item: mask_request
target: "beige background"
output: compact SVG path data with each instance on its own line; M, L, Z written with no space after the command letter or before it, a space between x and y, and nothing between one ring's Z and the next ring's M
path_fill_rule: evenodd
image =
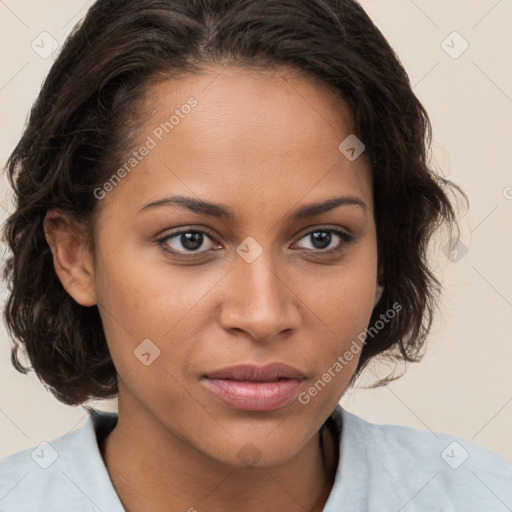
M445 286L444 302L429 339L429 349L421 364L410 366L404 377L385 388L373 390L357 390L343 397L342 404L349 410L373 422L408 425L419 429L451 433L485 446L512 462L512 273L510 264L512 252L512 158L511 154L512 74L509 57L512 40L510 25L512 6L511 0L363 0L362 4L396 50L408 72L415 91L430 113L434 131L434 160L448 178L463 186L470 199L470 212L461 219L462 241L469 251L458 261L453 263L443 252L444 240L440 240L434 254L437 271ZM31 47L31 42L45 30L60 43L92 2L64 0L1 0L0 5L1 58L0 99L2 116L0 158L3 165L19 136L30 107L55 56L43 59ZM0 327L0 456L49 440L82 425L87 415L80 407L67 407L56 401L33 375L23 376L11 367L9 343L3 323ZM11 209L10 194L3 173L0 183L0 213L3 221ZM456 30L470 46L457 59L448 55L441 45L444 39L452 54L461 50L465 41L453 35L445 39ZM115 402L110 402L104 408L115 408Z

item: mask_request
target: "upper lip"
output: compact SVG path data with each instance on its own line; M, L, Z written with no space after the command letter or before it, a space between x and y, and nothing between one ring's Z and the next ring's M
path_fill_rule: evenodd
M256 381L267 382L276 381L280 379L292 379L303 380L306 376L297 369L282 363L273 363L264 366L260 366L249 364L238 365L224 368L216 371L210 372L205 375L206 378L245 381Z

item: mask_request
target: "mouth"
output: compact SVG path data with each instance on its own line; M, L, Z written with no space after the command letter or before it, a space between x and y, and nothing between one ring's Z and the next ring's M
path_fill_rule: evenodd
M288 405L296 398L299 388L306 377L303 373L296 369L287 365L279 363L275 363L261 367L254 365L240 365L226 368L205 374L202 381L206 388L226 404L234 408L242 410L259 411L274 410Z

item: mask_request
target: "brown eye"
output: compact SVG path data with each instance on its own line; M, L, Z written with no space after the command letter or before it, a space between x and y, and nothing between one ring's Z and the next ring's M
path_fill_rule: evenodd
M192 253L202 254L210 250L214 250L212 246L218 245L215 239L204 230L194 229L188 229L173 233L162 238L158 242L164 250L177 254L184 254L184 255Z
M309 241L309 247L302 247L309 251L317 251L329 253L336 252L342 250L350 243L354 240L354 236L340 230L331 228L320 228L309 232L302 236L300 240L304 239ZM294 245L299 244L296 241Z

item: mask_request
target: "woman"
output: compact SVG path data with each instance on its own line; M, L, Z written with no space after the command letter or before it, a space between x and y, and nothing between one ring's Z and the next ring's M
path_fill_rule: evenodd
M500 510L512 505L512 466L492 452L459 438L397 426L374 425L342 409L337 402L375 356L416 362L429 330L440 289L426 258L429 238L442 223L455 228L455 215L442 180L425 164L431 125L392 49L358 4L352 1L98 0L65 44L36 101L26 131L7 162L18 206L5 225L5 237L12 251L4 276L13 284L4 317L15 342L12 362L23 372L17 349L24 347L37 374L61 402L74 406L90 400L118 396L118 414L93 411L85 426L67 435L5 458L1 462L1 510L230 511Z

